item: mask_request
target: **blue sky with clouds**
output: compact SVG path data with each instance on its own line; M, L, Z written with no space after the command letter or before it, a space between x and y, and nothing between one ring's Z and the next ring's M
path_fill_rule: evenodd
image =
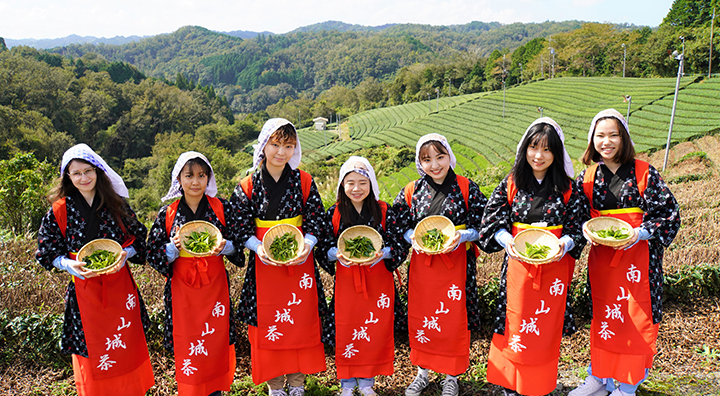
M330 20L339 20L347 23L374 26L392 23L414 23L436 25L464 24L473 21L510 23L576 20L658 26L671 7L673 0L365 0L359 1L337 0L242 0L238 1L216 0L125 0L111 2L100 0L0 0L0 37L16 39L31 38L58 38L73 34L84 36L108 37L168 33L187 25L196 25L217 31L245 30L284 33L299 27Z

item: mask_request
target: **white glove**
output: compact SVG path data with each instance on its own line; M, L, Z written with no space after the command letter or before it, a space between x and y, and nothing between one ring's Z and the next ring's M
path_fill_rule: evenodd
M165 244L166 248L166 254L168 261L168 263L171 263L175 261L179 256L179 251L173 242L169 242Z
M60 270L65 271L74 276L84 280L85 278L76 271L71 265L78 265L82 263L64 256L57 256L53 261L53 265Z
M513 238L512 234L505 229L500 229L495 233L494 237L498 244L505 249L507 249L507 245L512 242Z

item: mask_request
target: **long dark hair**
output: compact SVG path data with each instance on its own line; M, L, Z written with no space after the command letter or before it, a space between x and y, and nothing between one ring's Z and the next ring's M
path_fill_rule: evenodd
M554 157L553 161L548 170L545 177L545 181L553 193L561 195L567 191L570 187L571 178L566 175L564 168L564 158L563 143L554 127L546 123L540 123L531 127L522 143L513 167L511 173L514 181L518 188L527 191L530 189L530 182L534 177L532 168L526 159L527 148L532 144L538 144L546 140L547 145Z
M73 161L77 161L81 163L93 166L96 173L96 181L95 188L96 198L99 198L98 211L104 204L115 219L125 219L129 217L129 213L126 209L126 204L123 198L118 195L113 188L112 184L104 171L84 159L75 158L68 165ZM49 194L49 201L52 203L59 199L64 198L78 191L72 182L68 173L66 167L56 185Z
M340 212L342 223L351 226L356 224L350 224L350 219L351 211L356 211L351 199L345 194L343 182L338 186L338 198L337 207ZM363 206L373 218L373 227L377 227L378 224L381 224L382 218L382 212L379 204L375 197L374 193L371 186L368 196L364 199Z

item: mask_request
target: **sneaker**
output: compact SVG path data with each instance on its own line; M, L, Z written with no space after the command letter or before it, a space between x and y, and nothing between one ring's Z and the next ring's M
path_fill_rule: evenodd
M373 387L361 387L363 388L359 388L359 391L360 395L365 396L377 396L377 393L371 388Z
M636 393L635 392L631 393L626 393L622 391L618 388L617 388L609 395L612 396L635 396Z
M341 392L336 395L340 396L353 396L354 394L354 388L341 388Z
M519 396L519 394L513 390L507 388L503 388L503 396Z
M459 392L459 388L458 383L456 378L447 378L441 382L441 384L443 389L442 396L458 396Z
M305 392L304 386L295 387L291 386L289 386L289 396L304 396Z
M425 388L429 385L429 381L427 377L423 377L418 374L410 385L406 388L405 392L405 396L419 396Z
M275 390L270 390L269 394L271 395L269 396L288 396L284 389L277 389Z
M607 395L607 391L605 390L605 386L602 381L599 380L592 376L588 376L583 384L568 393L568 396L603 396Z

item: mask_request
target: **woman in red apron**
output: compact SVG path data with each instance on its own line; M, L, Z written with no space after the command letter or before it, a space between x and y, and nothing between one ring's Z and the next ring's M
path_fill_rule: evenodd
M48 270L54 267L69 273L71 278L66 295L65 317L61 344L62 352L72 354L74 376L78 395L143 395L155 384L144 333L151 324L126 260L141 264L145 262L145 241L147 230L137 219L125 200L128 196L128 191L119 175L86 144L78 144L65 151L60 168L62 177L51 196L52 208L43 218L38 235L38 249L35 259ZM115 268L102 276L83 269L84 263L75 260L76 254L86 243L101 238L115 240L123 246L122 256Z
M223 255L236 265L244 264L242 253L237 253L233 243L236 238L234 212L227 201L215 197L217 189L214 173L205 155L192 151L181 154L173 169L170 189L163 201L179 198L169 205L161 208L150 232L148 263L167 279L164 294L165 308L164 347L174 353L176 378L179 396L198 396L219 395L221 391L229 391L233 380L236 364L234 345L236 334L230 297L228 275L224 265ZM177 232L182 224L200 219L213 224L221 231L222 239L209 257L193 257L183 250Z
M413 252L408 273L408 324L412 363L419 366L418 374L404 393L409 396L419 395L429 383L428 369L447 375L442 382L443 395L457 395L459 391L457 376L465 372L469 364L470 330L478 330L480 322L476 279L476 249L471 242L477 241L480 223L486 200L475 183L462 176L457 176L453 170L456 164L455 157L446 138L438 134L429 134L420 138L416 146L416 167L421 178L408 184L396 197L393 206L398 216L400 228L406 230L404 236L406 243L412 244L414 227L427 216L442 215L450 219L458 229L449 247L434 255L417 252Z
M659 326L662 316L662 263L664 248L670 245L680 227L679 207L673 195L656 169L647 163L636 159L627 123L621 114L612 108L598 113L592 121L588 137L588 146L582 161L591 166L577 177L581 202L586 208L583 222L592 217L609 216L623 219L634 227L632 239L625 245L614 248L592 245L588 259L588 286L591 290L592 323L591 328L591 365L588 369L589 375L584 384L569 393L573 396L603 395L612 390L612 396L634 395L638 386L643 382L652 366ZM618 380L620 385L616 390L614 380Z
M341 396L352 396L355 386L363 396L376 395L372 388L375 375L392 375L394 358L394 324L401 325L403 317L396 291L392 272L403 262L404 256L395 214L389 204L378 200L379 189L373 168L365 158L352 156L341 166L337 194L337 203L329 208L326 214L326 221L333 224L333 233L322 239L316 251L319 264L329 273L335 275L335 288L331 308L333 315L330 320L335 334L330 341L336 347L335 362L341 385ZM345 230L357 224L372 227L382 235L384 246L370 262L359 265L350 264L337 248L338 236Z
M238 307L238 315L241 321L248 324L248 336L251 346L252 375L255 385L267 381L271 396L303 396L305 375L326 370L321 318L326 316L327 307L324 294L312 252L317 238L330 232L324 218L324 208L317 188L310 175L298 169L301 157L301 149L294 126L286 119L274 118L266 122L259 136L254 155L252 173L237 186L231 200L239 222L239 238L251 252ZM261 242L263 235L269 228L278 223L294 224L305 234L305 248L297 259L284 266L272 266ZM288 392L284 389L287 380Z
M548 117L537 119L529 126L518 145L515 164L511 172L494 191L488 202L482 221L481 240L489 252L505 249L507 253L502 268L495 329L489 354L487 372L488 382L502 386L506 395L546 395L556 388L560 341L562 336L571 334L576 330L567 294L576 259L581 254L585 241L582 235L580 220L582 209L578 204L578 192L572 181L573 167L564 145L564 136L560 126ZM560 239L561 249L552 262L545 264L528 264L519 257L513 245L513 236L527 228L547 229Z

